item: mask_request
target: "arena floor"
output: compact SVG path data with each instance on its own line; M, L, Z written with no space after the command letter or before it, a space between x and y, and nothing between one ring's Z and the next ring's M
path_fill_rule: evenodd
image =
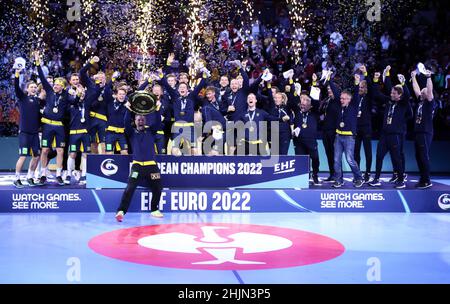
M265 213L166 213L164 219L155 219L144 213L128 213L122 223L117 223L112 213L31 213L25 214L0 214L0 283L124 283L177 284L189 283L210 284L261 284L346 283L450 283L450 218L449 214L427 213Z

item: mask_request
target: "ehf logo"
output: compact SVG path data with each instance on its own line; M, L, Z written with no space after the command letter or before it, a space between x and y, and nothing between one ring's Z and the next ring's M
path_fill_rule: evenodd
M287 161L278 163L274 165L274 174L279 174L293 172L295 171L295 159L294 159Z
M450 194L445 193L445 194L440 195L438 199L438 203L439 207L443 210L449 210L450 208Z
M116 174L118 170L118 166L115 164L113 159L105 159L101 164L100 168L102 173L107 176L110 176Z
M317 234L298 230L269 226L240 224L208 223L203 224L193 223L179 224L155 225L116 230L99 235L90 240L89 247L99 254L124 261L163 267L208 270L251 270L292 267L318 263L338 257L345 251L344 246L336 240Z

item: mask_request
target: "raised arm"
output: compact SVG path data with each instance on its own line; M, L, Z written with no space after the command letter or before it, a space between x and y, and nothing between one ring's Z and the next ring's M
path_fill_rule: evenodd
M363 65L359 67L359 69L362 73L366 82L367 86L367 95L369 98L373 98L373 91L374 87L373 86L373 82L371 78L368 75L367 69L365 65Z
M15 77L14 81L15 87L15 93L19 100L19 101L23 100L26 96L22 89L21 90L19 80L20 74L20 70L16 70L15 73Z
M359 74L355 74L354 76L354 80L353 95L351 100L351 104L359 105L360 99L359 91L359 87L361 82L360 81L360 76Z
M134 131L131 123L131 110L130 108L131 104L127 101L125 104L125 106L128 110L125 112L124 119L125 132L126 134L129 138L132 137Z
M379 82L380 82L379 79L381 75L380 72L376 72L374 75L373 82L373 86L372 84L373 89L373 91L372 89L374 99L375 99L382 102L388 102L390 99L390 97L381 93L380 91Z
M432 101L434 97L433 94L433 85L431 77L431 71L427 70L425 75L427 78L427 83L426 87L427 91L426 92L426 96L428 101Z
M161 77L160 83L163 87L168 92L171 97L171 103L175 102L178 96L178 92L173 88L171 87L167 81L167 79L165 75L162 76L164 77Z
M265 104L266 104L268 110L275 108L275 103L274 98L271 87L271 83L268 83L268 91L267 100L265 100Z
M414 93L417 98L420 98L420 89L419 85L417 81L416 74L417 74L416 71L412 71L411 74L412 85Z
M383 80L386 90L387 94L390 94L392 87L392 83L390 75L390 71L391 67L388 65L383 72Z
M104 96L105 97L104 99L106 103L110 103L114 101L113 94L113 88L112 90L113 85L113 81L111 80L105 85Z
M256 93L258 90L258 88L262 80L262 75L261 75L250 85L249 89L249 92Z
M409 103L410 98L411 96L408 86L407 87L406 83L402 83L403 93L403 99Z
M247 62L245 59L242 63L242 69L241 67L240 72L243 78L243 84L242 88L246 91L248 92L250 89L249 82L249 78L247 73L245 69L246 67Z
M96 56L94 56L91 60L80 69L80 78L82 82L88 89L91 88L95 87L95 84L93 80L89 77L88 72L89 68L94 64L98 62L99 62L99 58Z
M339 100L341 92L341 90L337 88L333 80L331 79L330 78L329 83L330 87L333 93L334 97L335 100Z
M191 93L190 93L193 98L196 98L200 92L206 85L207 84L206 77L202 77L201 81L200 82L194 89Z
M53 92L53 88L52 87L46 78L44 74L41 66L41 62L40 55L39 51L34 51L34 54L35 64L37 68L39 77L43 86L43 87L47 94L49 94Z

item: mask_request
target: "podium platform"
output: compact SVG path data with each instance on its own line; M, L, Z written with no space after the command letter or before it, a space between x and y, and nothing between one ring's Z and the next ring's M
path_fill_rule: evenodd
M371 187L366 184L359 188L354 188L350 176L346 176L344 186L339 189L332 188L331 184L323 183L321 187L311 185L309 189L238 189L184 189L180 188L164 189L160 204L161 210L165 212L230 212L241 213L264 212L424 212L450 212L450 177L444 176L433 178L433 187L423 190L418 190L414 186L417 182L418 176L409 176L406 188L398 190L388 182L389 176L382 176L382 187ZM49 184L42 187L26 187L22 189L16 189L12 184L14 176L10 174L1 174L0 179L0 212L114 212L119 204L123 189L89 189L82 185L75 184L63 186L57 186L51 178ZM129 212L148 212L151 194L147 189L138 188L132 200Z

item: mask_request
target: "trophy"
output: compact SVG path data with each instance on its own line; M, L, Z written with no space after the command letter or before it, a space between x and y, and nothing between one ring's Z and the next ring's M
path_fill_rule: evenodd
M151 113L155 111L156 111L157 106L156 105L157 97L153 94L143 90L141 91L137 91L133 93L129 96L130 108L131 111L137 114L144 115Z

